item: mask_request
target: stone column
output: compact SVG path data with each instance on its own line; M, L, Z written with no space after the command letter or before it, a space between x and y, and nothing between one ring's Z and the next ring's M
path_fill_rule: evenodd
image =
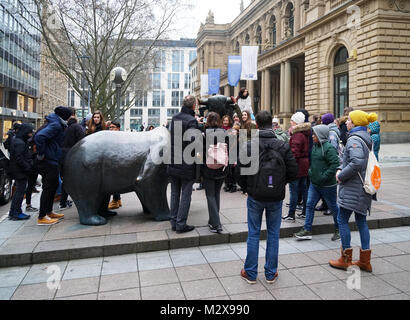
M267 69L265 71L265 93L264 104L265 102L264 110L271 112L272 105L271 104L271 76L270 71L271 70Z
M215 43L211 43L210 45L211 59L211 67L209 68L214 69L215 67Z
M280 68L280 112L281 114L286 112L284 103L285 89L285 64L286 63L282 62Z
M266 77L265 70L262 70L261 75L260 92L260 96L259 109L260 111L265 110L265 85Z
M230 97L230 86L228 85L227 84L224 88L224 94L226 97Z
M254 107L254 103L253 99L255 98L254 85L254 80L248 80L247 83L247 88L250 96L252 100L251 99L252 107L252 108L255 113Z
M238 97L240 90L240 82L238 82L238 84L234 89L234 94L235 98Z
M285 112L289 114L292 112L291 99L292 76L291 75L291 64L289 59L285 63L285 69L284 82L285 88L284 86L285 91L284 100L284 107Z

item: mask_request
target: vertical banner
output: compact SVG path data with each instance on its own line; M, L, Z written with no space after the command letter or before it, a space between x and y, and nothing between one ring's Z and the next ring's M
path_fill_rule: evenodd
M230 86L236 87L239 81L240 81L242 69L242 60L241 56L229 56L228 59L228 82Z
M208 72L208 91L209 95L216 94L219 92L220 82L220 69L209 69Z
M208 74L202 74L201 77L201 91L200 95L203 96L209 95L208 94Z
M257 71L258 53L259 47L257 46L243 46L242 49L242 69L241 80L257 80Z

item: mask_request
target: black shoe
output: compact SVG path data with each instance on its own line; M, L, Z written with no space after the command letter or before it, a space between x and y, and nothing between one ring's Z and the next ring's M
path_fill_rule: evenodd
M305 213L301 212L303 213L297 214L297 218L301 219L305 219L306 217L306 213Z
M287 215L286 217L282 217L283 220L287 222L294 222L296 221L295 216Z
M236 186L233 186L230 190L229 192L232 193L236 193L238 191Z
M210 232L215 233L222 233L223 229L222 230L222 226L214 227L210 225L209 224L210 230Z
M99 213L99 215L105 218L107 218L114 217L118 215L117 212L115 212L107 210L107 211L103 213Z
M296 208L297 211L302 211L303 209L303 205L298 204Z
M333 215L332 211L328 209L329 210L327 210L324 212L322 213L326 216L332 216Z
M195 190L198 191L204 190L204 187L202 185L200 186Z
M193 226L186 225L182 230L176 230L177 235L178 234L181 234L193 231L196 228Z
M229 192L231 186L225 185L223 188L223 189L225 192Z
M326 211L327 209L326 205L323 203L321 205L315 208L315 211Z

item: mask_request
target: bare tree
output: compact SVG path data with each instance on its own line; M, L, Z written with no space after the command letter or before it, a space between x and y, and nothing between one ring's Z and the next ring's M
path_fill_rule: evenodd
M47 52L58 70L66 76L74 90L86 100L88 99L87 87L90 91L90 103L92 111L99 110L109 119L113 119L115 114L115 89L110 80L110 73L115 67L120 66L126 69L129 77L122 87L122 96L128 91L147 90L149 86L149 73L155 65L158 50L155 47L158 41L166 38L177 14L184 6L180 0L34 0L43 42L47 47ZM120 112L121 116L133 102L135 98Z

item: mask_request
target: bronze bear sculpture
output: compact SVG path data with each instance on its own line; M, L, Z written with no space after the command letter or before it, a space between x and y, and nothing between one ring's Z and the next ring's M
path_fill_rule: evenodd
M105 200L112 194L123 194L131 192L136 192L146 214L152 214L156 221L170 220L170 212L167 199L168 176L166 172L166 166L161 159L169 153L170 141L170 134L166 128L161 127L152 131L139 133L104 131L88 136L73 147L66 157L64 165L64 188L73 200L77 208L81 224L94 226L107 224L107 220L99 214L106 212L108 204Z

